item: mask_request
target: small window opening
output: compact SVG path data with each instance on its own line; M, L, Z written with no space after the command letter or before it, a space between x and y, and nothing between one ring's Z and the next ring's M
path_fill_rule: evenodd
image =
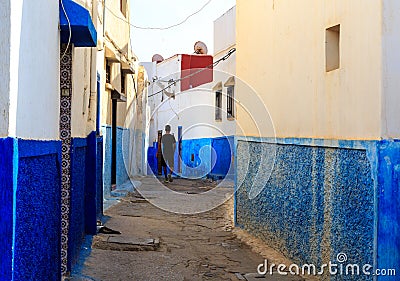
M340 25L337 25L326 29L326 70L327 72L335 70L340 68Z
M122 71L121 74L121 93L126 94L126 86L125 88L126 84L126 78L124 73Z
M215 92L215 120L217 121L221 121L222 119L222 90L221 92L220 90Z
M106 63L106 83L112 83L110 82L111 80L111 67L109 63Z
M234 108L234 86L228 86L227 91L227 115L228 119L231 119L235 117Z

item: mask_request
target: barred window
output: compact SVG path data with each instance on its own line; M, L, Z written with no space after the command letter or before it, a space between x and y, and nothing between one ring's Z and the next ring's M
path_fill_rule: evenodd
M217 121L221 121L222 119L222 91L219 90L215 92L215 120Z
M234 86L228 86L227 89L227 114L228 120L230 117L230 119L235 117L234 106Z

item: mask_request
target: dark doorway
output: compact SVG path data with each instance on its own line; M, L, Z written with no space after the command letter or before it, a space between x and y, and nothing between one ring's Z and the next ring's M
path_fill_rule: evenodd
M111 183L112 187L116 185L117 183L117 147L118 143L117 134L117 115L118 117L117 104L119 102L126 102L126 97L120 93L116 90L112 90L111 96L112 102L112 149L111 156L112 154L111 165ZM121 143L118 145L122 145Z
M112 186L116 185L116 169L117 151L116 153L117 145L117 101L116 99L112 99L112 152L111 171L111 182Z

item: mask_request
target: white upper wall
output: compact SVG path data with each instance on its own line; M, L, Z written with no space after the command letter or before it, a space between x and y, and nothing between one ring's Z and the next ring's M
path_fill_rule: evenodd
M382 50L382 81L383 92L382 109L382 129L381 138L400 138L400 111L399 109L400 103L400 33L399 29L400 23L400 1L396 0L385 0L383 3Z
M178 126L182 126L183 134L183 139L189 139L210 138L219 137L224 135L229 136L235 134L235 120L227 120L226 103L226 96L223 97L222 112L222 121L215 121L215 93L213 88L217 80L225 83L230 77L234 75L232 65L221 62L219 69L215 69L214 74L214 81L184 92L180 92L180 82L165 91L176 93L175 99L168 99L165 94L163 100L161 93L149 98L149 102L151 114L150 125L150 142L157 141L157 130L163 130L166 124L171 125L173 133L177 136ZM163 81L159 82L151 83L149 94L155 94L168 84L169 79L177 79L181 77L181 55L176 55L160 63L156 64L156 70L153 74L153 78L156 77ZM230 63L234 63L234 60L229 60Z
M74 48L73 51L72 80L72 88L71 119L71 133L72 137L86 137L91 132L95 130L95 126L97 107L96 103L97 91L97 83L96 79L92 81L91 76L96 77L96 58L93 59L94 64L92 65L91 57L92 55L91 48ZM97 52L95 48L92 52Z
M131 56L129 45L130 25L126 22L130 20L129 15L129 8L130 0L107 0L105 2L106 6L104 24L105 22L105 29L106 37L114 42L121 51L129 56ZM121 2L125 7L126 12L124 16L121 10Z
M214 51L215 55L224 50L230 47L236 43L236 6L234 6L220 17L214 21Z
M9 136L31 139L47 140L59 139L59 38L58 24L59 20L59 6L58 1L39 0L31 1L11 1L11 51L10 58L11 62L10 71L10 117Z
M149 98L149 102L151 114L150 125L150 142L157 140L157 130L163 130L166 124L170 124L172 128L172 133L177 134L178 126L182 126L183 132L183 139L211 138L223 136L230 136L235 134L236 123L235 119L228 118L227 109L227 88L224 84L230 79L235 77L236 69L236 55L234 52L228 59L219 63L214 69L212 82L184 92L179 93L180 87L180 82L166 90L177 93L175 99L168 99L165 95L163 101L161 101L161 93ZM215 49L214 61L218 60L226 54L230 48L234 48L236 39L235 33L236 19L236 8L234 7L225 13L214 22L214 51ZM180 78L181 55L177 55L167 59L160 63L146 63L144 64L149 74L149 78L157 78L165 82L151 83L149 93L150 95L156 93L164 87L168 85L167 80ZM221 107L221 121L215 119L216 92L215 85L221 85L222 96Z
M388 101L395 106L395 80L398 81L398 56L400 32L398 28L398 1L393 0L295 0L266 1L246 0L237 0L237 75L252 88L254 92L238 89L237 94L244 107L252 109L258 103L263 103L271 115L276 131L276 137L290 137L340 139L381 139L382 67L388 67L394 73L389 82ZM340 24L340 68L327 72L325 67L326 29ZM238 120L246 129L245 135L258 135L256 128L247 126L251 121L251 117L241 110L238 114ZM387 34L386 44L387 59L382 61L382 31ZM252 110L252 115L261 118L261 113ZM382 3L385 3L387 12L382 15ZM382 16L390 26L382 25ZM256 99L257 94L262 99ZM274 136L262 134L269 137Z
M0 1L0 24L1 28L0 39L0 81L2 81L2 85L0 88L0 137L5 137L8 135L9 115L9 104L10 82L10 43L11 21L10 17L11 5L9 0Z

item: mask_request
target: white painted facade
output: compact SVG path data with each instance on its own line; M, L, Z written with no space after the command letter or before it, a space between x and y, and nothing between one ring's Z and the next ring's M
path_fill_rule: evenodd
M382 81L382 90L383 94L382 101L382 111L381 138L400 138L400 112L399 108L400 102L400 96L399 92L400 86L400 33L398 27L400 24L400 18L398 14L400 10L400 2L395 0L386 0L382 2Z
M150 86L149 95L155 95L149 98L149 103L151 115L149 126L150 142L157 142L157 131L163 130L166 124L171 125L172 132L177 138L178 130L178 126L182 126L182 136L183 140L189 139L212 138L224 136L230 136L235 134L235 118L228 119L226 109L227 104L225 83L234 79L235 73L235 53L226 60L219 63L213 70L213 81L192 89L180 92L180 81L166 90L168 92L175 93L175 98L168 98L167 93L163 94L157 93L169 84L169 79L176 80L181 78L181 63L182 55L176 55L159 63L144 63L152 82ZM235 47L235 8L233 8L226 13L214 22L215 40L215 48L216 52L213 59L215 61L223 57L230 49ZM216 100L215 87L221 84L222 97L221 120L216 120L215 109L215 104Z
M60 102L59 93L60 43L59 20L59 2L38 1L2 1L1 6L2 17L0 21L4 31L0 34L0 49L4 55L0 60L2 66L0 71L1 79L5 82L0 93L0 111L2 112L0 122L0 137L7 136L39 140L59 140L59 112ZM73 48L73 63L72 126L72 137L86 137L91 131L95 130L96 114L96 48ZM88 1L75 1L88 9L94 20L98 15L97 2ZM98 26L98 21L93 20L94 24ZM45 13L44 15L39 17L36 15Z
M236 6L234 6L217 19L214 22L214 56L227 49L229 49L236 44Z
M141 174L147 174L145 146L148 141L146 132L147 104L147 88L148 84L146 70L139 65L138 59L132 50L130 39L130 25L124 21L129 21L130 15L130 0L121 1L117 0L98 1L98 7L94 9L96 16L98 36L97 69L100 75L100 122L104 139L108 138L106 134L111 132L112 122L112 91L115 90L121 94L126 101L119 101L117 104L117 124L118 130L122 130L123 138L117 144L122 146L124 165L129 176ZM107 83L107 64L110 70L109 76L109 80ZM104 155L106 155L107 145L104 141ZM121 10L121 3L124 5Z
M139 66L137 74L137 95L132 99L128 105L124 127L129 128L129 143L123 143L130 151L128 158L124 160L129 176L147 174L147 149L149 140L148 137L148 128L147 126L149 118L149 112L147 104L148 88L148 84L149 84L146 70L143 66Z
M1 93L0 106L3 113L0 128L0 135L29 139L46 140L54 140L59 138L59 38L58 23L59 19L58 2L50 2L43 0L36 1L2 1L2 10L5 14L1 16L5 24L1 24L2 28L0 43L5 50L6 56L1 59L2 75L6 84ZM38 17L44 10L47 15ZM11 7L11 14L7 11Z
M9 119L9 109L10 87L10 43L11 21L11 5L10 1L0 1L0 26L2 27L2 31L0 34L0 54L2 54L0 57L0 80L3 81L3 85L0 88L0 137L5 137L8 135Z
M286 137L362 140L375 140L383 138L400 138L400 112L397 108L400 98L398 93L400 68L400 33L397 27L400 22L398 14L400 3L395 0L353 1L341 0L257 1L237 0L237 7L237 73L240 78L253 88L261 99L252 99L252 95L246 89L238 90L238 98L248 108L253 108L258 103L264 103L272 118L277 134L262 134L263 137ZM331 71L326 71L326 62L330 56L326 48L328 29L340 24L339 49L339 68ZM237 121L246 128L245 136L260 136L255 128L247 126L251 123L251 117L240 108ZM253 112L253 116L260 116L257 112Z

